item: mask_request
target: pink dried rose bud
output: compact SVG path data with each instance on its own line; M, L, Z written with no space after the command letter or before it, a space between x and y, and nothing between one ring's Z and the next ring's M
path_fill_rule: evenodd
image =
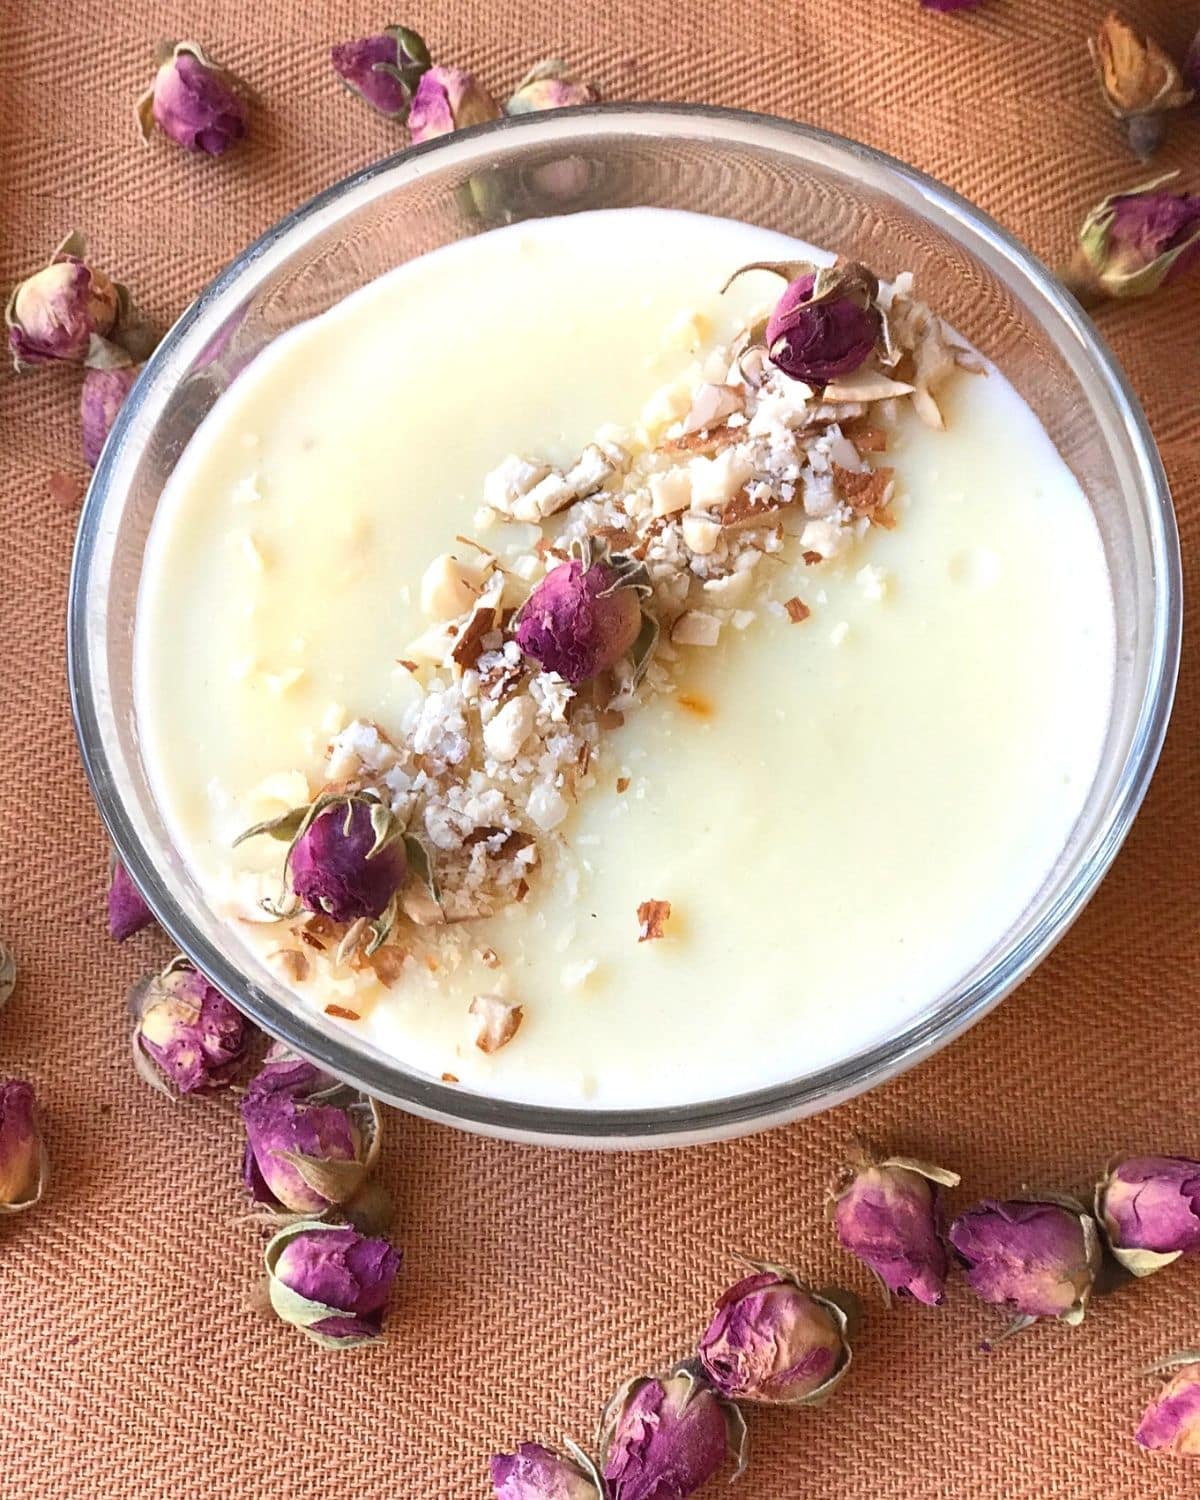
M93 469L98 462L106 440L120 409L140 374L141 365L131 365L106 369L87 369L84 374L80 403L81 440L84 460Z
M791 1271L770 1265L756 1265L754 1272L725 1291L699 1344L699 1360L714 1389L729 1399L788 1405L821 1404L848 1371L852 1359L846 1313L833 1300L812 1291Z
M535 1443L523 1443L511 1454L496 1454L490 1460L490 1476L496 1500L605 1500L602 1482L590 1460L572 1444L570 1457Z
M88 263L83 237L73 232L60 244L49 264L18 284L9 299L5 313L10 348L17 369L38 364L62 362L81 364L97 357L97 349L114 329L121 311L121 289L105 274Z
M502 113L498 104L470 73L454 67L434 66L424 73L417 84L408 119L410 139L415 144L498 118Z
M345 85L378 112L390 118L402 120L407 116L414 93L421 77L430 67L430 53L419 33L402 26L384 28L381 34L335 45L329 52L333 68Z
M1101 1260L1099 1236L1094 1220L1076 1201L1061 1199L995 1201L988 1198L955 1219L948 1230L948 1241L965 1268L967 1282L982 1300L1008 1309L1015 1315L1011 1332L1042 1318L1054 1318L1073 1326L1082 1321Z
M505 113L512 115L597 103L600 94L594 85L581 81L575 77L566 63L559 59L547 59L532 67L519 84L505 107Z
M1200 1251L1200 1162L1182 1158L1142 1157L1120 1160L1096 1187L1095 1215L1114 1258L1135 1276L1145 1276L1176 1260L1180 1255Z
M581 560L573 559L554 567L533 590L517 618L516 641L522 651L548 672L554 672L576 686L615 665L629 653L643 628L638 590L621 583L621 573L606 562L597 562L586 568Z
M1109 11L1095 38L1089 38L1089 47L1104 100L1113 115L1120 121L1132 150L1139 160L1147 161L1164 139L1167 114L1190 103L1193 96L1172 59L1155 40L1134 29L1116 11Z
M107 902L109 935L119 944L154 923L153 914L123 865L115 856L112 856Z
M1200 265L1200 194L1164 192L1163 185L1178 174L1171 173L1126 192L1108 196L1088 214L1080 231L1079 244L1072 263L1063 274L1064 281L1086 306L1107 298L1142 297L1176 281Z
M358 1195L377 1158L381 1143L382 1119L377 1105L301 1059L279 1059L268 1063L251 1082L241 1105L247 1140L243 1160L243 1180L251 1197L275 1213L321 1214L335 1205L347 1204Z
M1134 1439L1142 1447L1176 1457L1200 1458L1200 1350L1193 1349L1170 1356L1148 1373L1162 1373L1165 1382L1145 1410Z
M719 1472L732 1455L736 1465L733 1479L745 1469L746 1429L737 1407L720 1397L692 1367L683 1365L661 1376L634 1378L611 1399L602 1419L600 1443L600 1467L609 1500L686 1500Z
M840 291L837 270L824 285L821 280L824 272L803 275L790 282L768 320L765 337L769 358L785 375L810 383L822 384L860 368L870 356L880 335L881 318L872 300L864 301L861 291Z
M375 1341L381 1336L385 1309L402 1257L385 1239L365 1236L353 1228L303 1220L278 1232L264 1249L272 1308L282 1320L301 1329L312 1340L325 1348L349 1348Z
M887 1296L891 1292L935 1307L942 1303L948 1266L947 1253L939 1232L938 1187L958 1185L960 1178L955 1172L906 1158L893 1158L877 1161L859 1153L835 1194L834 1221L840 1243L869 1267L879 1279Z
M16 1213L32 1207L43 1195L48 1175L48 1159L38 1126L35 1096L31 1084L19 1079L0 1080L0 1214Z
M148 143L156 126L174 143L190 151L217 157L235 145L248 133L248 106L242 85L232 74L217 65L197 42L165 43L156 56L157 69L152 85L137 102L136 113L143 140Z
M129 1007L134 1020L133 1047L136 1070L151 1085L169 1096L213 1093L228 1087L244 1062L252 1029L230 1001L185 959L178 956L162 973L140 980L130 992Z

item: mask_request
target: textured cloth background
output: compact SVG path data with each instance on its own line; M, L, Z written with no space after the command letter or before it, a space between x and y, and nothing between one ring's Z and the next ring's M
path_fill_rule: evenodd
M0 1073L27 1073L42 1095L55 1179L39 1211L0 1222L0 1487L3 1497L427 1500L484 1496L486 1454L525 1437L589 1436L598 1406L621 1377L686 1351L740 1249L870 1289L824 1225L822 1192L843 1140L857 1129L963 1170L966 1193L1086 1185L1111 1150L1200 1150L1197 1056L1200 672L1188 652L1166 758L1124 853L1082 919L1036 976L972 1033L910 1075L832 1114L744 1142L658 1155L564 1155L475 1139L393 1114L384 1155L406 1259L387 1345L355 1356L324 1353L250 1311L260 1234L240 1221L239 1128L225 1104L171 1108L136 1080L128 1063L122 993L137 972L165 959L163 940L143 936L118 952L103 935L104 844L76 757L64 677L64 608L76 507L51 495L51 473L80 469L73 372L0 373L0 928L21 956L23 983L0 1023ZM537 57L562 53L613 96L722 102L804 119L887 149L965 192L1053 262L1066 255L1080 213L1106 191L1142 178L1096 96L1083 38L1105 9L1100 0L988 0L974 16L938 17L911 0L742 0L735 7L631 0L565 7L548 0L429 0L398 16L360 0L196 0L191 6L128 0L87 17L65 0L0 4L0 285L34 269L71 225L88 231L96 254L165 325L240 248L302 198L400 144L397 132L337 86L325 59L329 43L402 18L501 92ZM827 1410L755 1414L744 1500L833 1495L841 1500L1166 1500L1198 1494L1200 1470L1142 1457L1129 1436L1151 1384L1135 1372L1174 1346L1200 1343L1200 1262L1173 1268L1095 1308L1079 1331L1041 1327L983 1356L976 1345L997 1320L956 1285L941 1313L869 1304L856 1369ZM1200 565L1200 278L1150 303L1104 310L1102 323L1147 407L1174 487L1190 579ZM224 161L191 160L160 139L148 152L134 138L131 109L162 34L199 38L259 91L251 143ZM1200 20L1198 3L1129 5L1178 55ZM1185 166L1200 190L1200 109L1176 121L1161 166Z

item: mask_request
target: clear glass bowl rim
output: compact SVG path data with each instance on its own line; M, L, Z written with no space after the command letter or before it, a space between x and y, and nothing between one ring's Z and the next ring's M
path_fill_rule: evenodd
M1067 931L1107 872L1144 797L1162 746L1173 700L1182 631L1182 573L1174 510L1154 439L1127 379L1090 320L1052 274L1015 237L957 193L885 153L813 127L765 115L711 106L660 104L607 104L501 120L409 148L352 174L298 207L242 252L194 301L168 333L122 409L84 501L75 547L68 605L68 672L73 716L86 774L112 842L162 926L179 948L265 1030L382 1100L419 1115L479 1132L527 1142L580 1146L669 1146L739 1135L830 1107L915 1065L980 1019L1025 978ZM652 137L764 148L853 171L969 248L994 274L1051 315L1058 327L1042 327L1060 348L1068 337L1082 347L1093 379L1120 413L1128 458L1140 476L1140 498L1148 519L1154 578L1154 626L1147 682L1123 771L1105 817L1037 924L980 978L953 991L935 1011L888 1040L802 1079L720 1099L669 1107L623 1110L550 1107L489 1097L409 1073L400 1064L377 1060L311 1026L302 1008L287 1009L244 981L235 965L192 924L162 882L116 794L91 681L86 610L99 526L117 470L122 434L136 420L159 369L184 337L292 232L361 190L435 170L442 163L464 169L494 164L510 145L546 146L602 137Z

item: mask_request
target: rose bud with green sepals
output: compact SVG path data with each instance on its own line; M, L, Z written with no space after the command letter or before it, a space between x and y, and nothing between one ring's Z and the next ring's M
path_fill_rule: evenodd
M402 1257L385 1239L364 1236L353 1228L329 1225L318 1221L303 1221L279 1231L264 1249L270 1300L276 1314L325 1348L348 1348L372 1342L380 1338L386 1304Z
M861 1154L849 1169L835 1196L834 1221L840 1243L875 1273L887 1293L895 1293L935 1307L942 1303L948 1266L947 1253L939 1232L938 1187L958 1185L958 1174L904 1157L875 1161Z
M1095 1215L1114 1258L1135 1276L1145 1276L1185 1254L1200 1251L1200 1162L1182 1158L1142 1157L1119 1161L1096 1188Z
M585 105L598 102L599 94L596 88L575 78L566 63L558 59L547 59L531 68L518 85L505 108L506 114L515 115L560 108Z
M605 1500L603 1485L590 1460L571 1444L571 1457L556 1452L536 1443L523 1443L511 1454L496 1454L490 1460L490 1476L496 1500Z
M1087 307L1105 298L1130 298L1146 296L1183 278L1200 264L1200 194L1164 192L1163 185L1177 174L1171 173L1124 193L1110 195L1089 213L1082 226L1074 259L1062 276L1067 285Z
M452 67L434 66L420 77L412 102L408 122L411 141L415 144L498 118L502 112L495 100L469 72Z
M637 1377L626 1384L611 1400L601 1422L600 1467L610 1500L686 1500L722 1469L731 1454L736 1462L735 1479L745 1467L746 1428L737 1407L720 1397L692 1367L683 1365L660 1377Z
M1009 1309L1014 1315L1014 1330L1046 1317L1076 1325L1083 1319L1101 1259L1099 1236L1094 1220L1077 1202L1061 1199L995 1201L988 1198L956 1218L950 1226L947 1239L964 1267L969 1285L982 1300Z
M611 667L629 653L643 628L638 589L622 584L620 571L607 562L595 562L588 568L577 558L554 567L537 585L520 611L515 636L518 646L547 672L554 672L575 687Z
M821 1403L849 1369L851 1358L846 1313L834 1302L808 1288L792 1271L764 1264L723 1293L699 1345L699 1358L705 1374L717 1392L731 1399L790 1405Z
M162 973L140 981L131 991L129 1003L134 1020L133 1047L136 1070L149 1083L167 1096L215 1093L229 1086L244 1062L252 1029L232 1003L183 957L173 960Z
M335 45L329 52L333 68L345 85L379 113L401 121L407 116L414 93L421 77L430 66L430 55L424 40L413 30L400 26L386 28L381 34Z
M1135 1435L1135 1441L1144 1448L1176 1457L1200 1458L1200 1350L1188 1350L1172 1356L1157 1365L1152 1373L1161 1373L1165 1376L1164 1384L1145 1410Z
M17 370L30 365L61 362L83 364L116 325L121 309L121 290L107 275L90 265L86 258L86 245L81 236L73 233L62 242L49 264L17 285L7 304L6 315L10 347Z
M0 1214L20 1212L33 1206L42 1198L48 1175L48 1157L38 1128L35 1096L31 1085L22 1079L0 1080Z
M80 403L81 443L85 462L93 469L97 464L107 438L119 411L140 373L141 365L132 365L110 368L93 368L85 371L82 385Z
M197 42L180 42L160 49L154 82L137 103L137 116L143 139L148 143L156 125L171 141L187 150L217 158L246 136L249 115L245 94L237 78L216 64Z

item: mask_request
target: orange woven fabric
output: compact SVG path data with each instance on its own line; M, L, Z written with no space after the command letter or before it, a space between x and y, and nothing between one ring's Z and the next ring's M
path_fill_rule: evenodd
M857 1367L826 1410L754 1414L744 1500L836 1495L841 1500L1175 1500L1200 1490L1200 1470L1141 1456L1129 1436L1152 1385L1136 1372L1175 1346L1200 1344L1200 1263L1178 1265L1096 1307L1080 1329L1038 1328L984 1356L976 1347L997 1320L957 1284L942 1312L881 1308L861 1271L838 1252L823 1216L823 1188L845 1137L858 1130L962 1170L966 1193L1085 1186L1112 1150L1200 1151L1197 1098L1200 672L1187 652L1166 758L1127 846L1093 904L1040 972L974 1032L910 1075L829 1115L739 1143L654 1155L561 1154L480 1140L394 1114L384 1152L405 1262L387 1344L359 1355L327 1354L250 1310L260 1232L243 1222L235 1115L221 1104L170 1109L129 1068L122 994L135 974L166 957L162 941L142 936L119 951L103 935L104 843L75 753L64 672L64 610L76 510L50 492L55 469L79 471L75 375L0 376L0 929L21 956L23 982L0 1022L0 1073L27 1074L43 1098L54 1184L38 1211L0 1222L0 1494L22 1500L95 1494L113 1500L484 1497L487 1454L524 1437L589 1436L601 1401L624 1375L687 1351L738 1250L804 1265L815 1280L844 1278L868 1298ZM427 0L401 17L356 0L295 7L282 0L125 0L88 16L64 0L0 6L0 286L33 269L72 225L164 325L248 241L303 198L398 144L397 132L337 86L326 60L330 43L401 18L502 92L533 59L561 53L614 96L723 102L805 119L889 150L965 192L1053 262L1066 256L1081 212L1109 189L1142 179L1097 96L1083 39L1105 10L1102 0L987 0L975 14L939 17L912 0L742 0L735 7L637 0L565 8L549 0ZM1149 303L1105 309L1101 321L1148 409L1176 494L1189 577L1200 569L1200 278ZM137 144L130 110L163 32L199 38L258 91L250 143L220 163ZM1128 6L1178 56L1200 19L1194 0ZM1155 167L1185 166L1199 190L1200 110L1178 119Z

